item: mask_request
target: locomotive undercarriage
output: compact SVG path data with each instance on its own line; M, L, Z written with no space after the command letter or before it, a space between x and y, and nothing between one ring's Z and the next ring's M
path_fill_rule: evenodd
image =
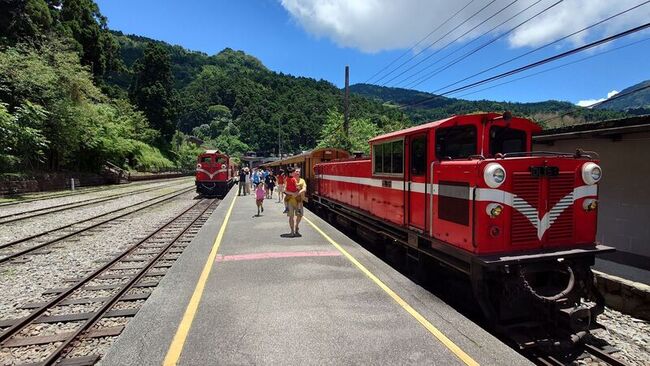
M550 353L562 353L581 343L593 328L597 326L596 317L604 311L604 299L595 287L593 276L590 267L595 263L592 255L559 261L557 259L514 265L507 265L490 270L478 267L472 273L472 288L487 320L494 329L510 338L522 349L538 348Z
M566 354L588 338L590 329L599 327L595 318L604 311L604 299L595 286L591 267L594 263L595 254L612 249L599 246L583 250L571 250L567 252L531 254L515 260L495 260L478 258L439 242L396 226L369 217L363 213L325 198L316 196L311 202L312 206L331 222L357 232L363 232L363 237L382 238L387 242L404 247L406 261L423 263L433 260L438 267L445 268L450 282L457 282L457 277L467 278L468 290L476 301L486 322L492 330L513 342L522 350L537 350L550 354ZM460 296L460 291L453 296Z
M218 181L196 181L196 192L206 197L224 197L232 186L232 183L228 182Z

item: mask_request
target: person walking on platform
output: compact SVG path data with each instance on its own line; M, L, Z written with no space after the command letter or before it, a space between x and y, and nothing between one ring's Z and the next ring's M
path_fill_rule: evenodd
M246 180L247 174L245 168L242 168L239 172L238 191L238 196L245 195L246 195Z
M299 225L303 214L302 205L303 198L306 193L306 182L300 176L300 169L289 168L289 175L291 176L286 179L285 201L287 205L287 212L289 219L289 224L291 232L291 236L301 236L299 230Z
M267 192L266 198L271 199L273 198L273 192L276 182L276 178L272 171L269 171L269 173L265 179L265 183Z
M256 187L255 193L256 197L257 212L257 216L260 216L260 209L263 214L264 211L263 204L265 197L265 190L264 183L258 183Z
M244 184L245 191L245 195L251 194L250 193L250 171L248 167L245 168L245 186Z
M253 190L255 190L258 184L259 182L260 184L260 177L259 170L255 168L252 172L251 175L251 183Z
M278 203L282 202L282 201L284 190L285 181L286 177L283 169L280 169L278 174L277 179Z

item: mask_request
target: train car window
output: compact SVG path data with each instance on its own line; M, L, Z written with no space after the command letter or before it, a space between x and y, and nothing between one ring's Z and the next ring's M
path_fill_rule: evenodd
M496 126L492 126L490 130L490 154L494 155L498 153L506 154L504 153L523 152L526 150L526 145L527 135L525 131L506 127Z
M200 158L200 162L203 163L210 163L212 161L212 157L210 156L204 156Z
M376 173L383 173L383 144L375 144L377 145L373 145L373 151L374 171Z
M392 145L391 143L384 143L383 146L383 173L388 174L392 173L391 163Z
M462 158L466 158L477 153L477 131L475 125L464 125L445 128L441 128L436 131L436 147L435 145L436 157L439 159L452 158L450 159Z
M391 143L392 147L392 155L391 153L392 166L391 173L396 174L403 174L403 140L398 140L400 141L395 141Z
M426 144L427 140L426 136L422 136L414 138L411 142L410 170L412 175L420 176L426 174L426 163L427 165L426 152L427 146Z

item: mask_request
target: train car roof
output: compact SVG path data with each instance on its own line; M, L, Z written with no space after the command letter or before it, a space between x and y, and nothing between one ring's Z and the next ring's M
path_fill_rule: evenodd
M392 132L375 137L369 140L369 143L390 139L425 131L432 128L447 127L459 122L479 121L485 118L492 118L501 117L503 114L495 113L479 113L481 114L458 115L436 121L430 122L405 129ZM509 121L518 128L521 129L533 132L541 131L541 127L528 119L516 117L512 117Z
M219 154L226 155L218 150L207 150L201 154Z
M349 152L342 149L334 148L317 148L297 155L291 156L281 160L278 160L268 163L262 165L267 166L275 166L294 162L299 161L309 156L313 156L322 154L326 156L328 151L337 153L333 155L346 155L340 158L349 157Z

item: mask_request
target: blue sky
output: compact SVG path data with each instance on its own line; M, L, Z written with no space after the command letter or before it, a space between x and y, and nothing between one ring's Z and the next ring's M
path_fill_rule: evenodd
M474 41L464 49L431 67L432 71L556 2L551 0L494 0L457 1L429 0L251 0L229 1L193 0L182 1L124 0L96 0L102 13L108 17L110 28L129 34L137 34L211 54L228 47L243 51L256 57L272 70L289 74L327 80L339 86L343 85L344 65L349 64L351 69L351 83L363 82L407 50L412 45L449 18L465 4L469 5L409 54L393 65L398 65L426 45L431 44L447 32L452 32L405 66L410 66L435 52L434 56L409 72L387 84L387 86L402 86L399 81L469 42ZM484 99L528 102L554 99L574 102L603 98L608 94L650 78L647 62L650 57L650 40L523 80L481 91L482 87L466 91L475 93L463 97L467 99ZM639 0L606 1L602 0L566 0L512 33L418 86L418 90L433 91L626 9L643 2ZM650 3L589 31L483 75L488 77L644 23L650 18ZM645 31L591 51L516 76L522 76L650 38L650 32ZM519 12L525 11L483 38L476 40L482 33ZM406 69L402 68L379 82L382 84ZM455 42L451 42L466 31L470 33ZM427 73L419 72L413 80ZM478 11L489 3L483 12Z

